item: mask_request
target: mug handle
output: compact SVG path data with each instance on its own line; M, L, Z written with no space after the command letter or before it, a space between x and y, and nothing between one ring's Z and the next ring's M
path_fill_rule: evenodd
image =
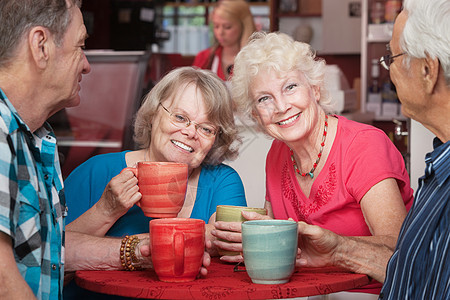
M174 251L175 261L174 272L176 276L180 276L183 275L184 271L184 247L185 249L184 240L184 233L182 232L176 232L174 236Z
M134 175L137 179L138 177L138 168L136 167L127 167L123 169L120 173L121 173L128 170L132 172L133 172ZM140 201L136 202L136 204L138 207L142 207L140 205Z
M121 173L127 170L132 171L136 178L137 177L138 179L138 168L136 167L127 167L123 169L120 173Z

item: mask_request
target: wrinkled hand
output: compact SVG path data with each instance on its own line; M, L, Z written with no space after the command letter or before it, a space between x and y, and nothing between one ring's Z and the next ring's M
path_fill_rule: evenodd
M300 250L296 260L296 266L303 267L319 267L333 265L334 253L339 244L341 237L331 231L327 230L315 225L310 225L304 222L298 222L298 232L299 238L298 243Z
M127 170L112 178L111 180L107 185L98 203L102 212L108 216L117 219L124 215L134 204L140 200L142 196L137 185L138 181L132 172Z
M147 234L139 234L138 236L140 240L135 250L135 254L136 256L139 260L139 267L144 268L153 268L153 265L151 260L150 251L150 246L149 235Z
M226 241L216 240L213 243L215 247L228 251L233 251L241 253L241 255L229 256L221 256L220 260L232 263L240 262L244 260L242 255L242 243L241 222L230 222L218 221L214 223L215 229L211 231L211 234L217 238L225 240ZM255 212L242 211L242 216L247 220L253 220L272 219L268 216L259 214Z

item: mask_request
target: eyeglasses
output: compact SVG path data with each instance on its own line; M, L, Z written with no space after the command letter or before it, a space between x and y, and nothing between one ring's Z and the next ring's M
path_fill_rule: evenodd
M386 47L389 54L385 55L380 58L380 63L382 67L389 71L390 69L390 65L393 63L394 59L395 58L403 55L407 53L405 52L395 55L391 56L390 46L391 45L387 44Z
M164 110L169 114L170 120L172 124L180 128L188 127L192 124L191 123L195 125L195 128L198 133L205 138L213 138L216 134L220 132L220 128L218 129L213 125L212 124L204 123L200 123L200 124L190 120L186 115L180 113L174 112L170 112L167 108L162 105L162 103L159 103Z

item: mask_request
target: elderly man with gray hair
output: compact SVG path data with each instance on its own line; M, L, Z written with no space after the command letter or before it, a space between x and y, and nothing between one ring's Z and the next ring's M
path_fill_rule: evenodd
M80 9L81 0L0 0L0 188L0 299L58 299L62 297L64 270L64 215L66 215L63 185L55 135L46 120L62 108L78 105L80 101L79 90L82 76L91 70L83 50L87 35Z
M388 264L383 288L379 299L450 299L450 258L449 254L450 242L450 178L450 13L450 0L404 0L404 8L395 21L392 38L389 44L391 52L382 58L382 65L389 70L391 79L395 85L401 102L403 114L421 123L436 136L433 143L434 150L426 155L426 164L425 175L419 179L419 187L416 193L414 203L403 224L394 253Z

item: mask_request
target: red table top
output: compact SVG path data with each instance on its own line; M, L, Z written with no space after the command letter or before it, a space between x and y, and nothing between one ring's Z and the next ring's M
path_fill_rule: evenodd
M369 279L367 275L351 273L344 270L332 267L322 268L308 268L296 269L289 283L277 285L269 285L253 284L246 272L233 272L234 265L221 262L218 258L213 258L206 277L197 279L191 282L181 283L168 283L159 281L154 270L128 272L126 271L76 271L75 282L82 288L96 292L106 294L137 298L170 299L264 299L304 297L314 295L327 294L359 287L368 283Z

